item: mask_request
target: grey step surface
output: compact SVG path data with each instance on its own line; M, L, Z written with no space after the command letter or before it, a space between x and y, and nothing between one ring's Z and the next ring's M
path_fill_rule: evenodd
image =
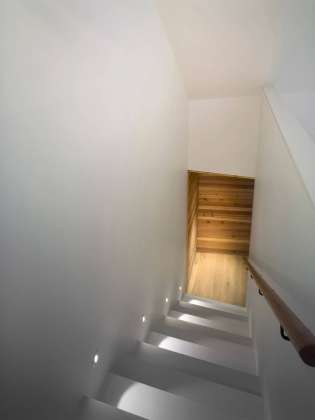
M195 305L183 302L179 302L174 305L169 313L169 316L185 321L202 325L215 329L229 332L237 335L241 335L246 337L250 337L249 327L249 323L247 318L238 319L226 317L223 313L218 313L202 307L198 307Z
M185 294L182 299L182 301L207 308L215 311L224 312L227 316L230 315L231 317L248 318L248 312L246 307L230 304L210 299L195 296L189 294Z
M81 407L82 411L79 415L79 420L148 420L148 418L141 417L128 413L113 406L98 400L85 397L82 402Z
M137 351L126 355L114 366L113 371L117 374L142 383L152 386L197 402L206 405L209 409L210 416L223 416L230 419L254 420L263 420L263 401L261 397L194 376L173 368L155 365L154 358L151 361L149 352L146 362Z
M241 390L257 395L261 394L259 379L257 375L251 374L196 358L190 356L179 352L167 350L150 343L140 343L137 352L137 356L144 362L167 368L171 368L179 370L187 374Z
M171 393L162 390L125 377L110 373L101 399L107 403L115 406L121 409L139 416L145 417L154 420L190 420L194 419L203 420L236 420L241 420L226 414L213 411L207 406Z
M209 346L204 346L174 337L155 332L151 332L147 337L146 342L167 350L182 354L214 364L255 375L256 375L257 370L254 350L248 346L226 341L215 337L209 337Z
M239 335L232 333L231 332L213 328L208 325L208 321L201 320L201 323L197 324L198 319L194 322L190 322L182 320L178 317L166 316L166 317L155 322L152 327L153 330L160 333L196 343L202 345L211 345L211 338L214 337L252 347L253 343L251 338L247 336Z
M207 305L203 305L192 303L195 300L189 301L180 300L175 303L173 309L180 312L189 313L211 319L219 319L223 318L229 320L234 320L242 322L248 322L248 314L244 315L228 312L221 309L214 308Z

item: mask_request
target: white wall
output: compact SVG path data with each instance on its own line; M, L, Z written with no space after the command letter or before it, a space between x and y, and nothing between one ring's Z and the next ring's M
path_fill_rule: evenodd
M265 95L270 105L286 144L289 152L296 166L298 171L301 176L306 189L312 200L315 206L315 143L312 138L296 116L294 112L283 99L283 95L279 95L273 88L264 89Z
M267 101L264 101L262 123L262 139L260 145L255 190L253 220L250 256L281 296L314 333L315 331L314 311L315 279L314 253L315 245L315 208L301 177ZM315 404L313 394L315 370L307 366L302 362L291 344L282 340L279 333L279 324L263 298L258 295L256 287L251 286L249 300L254 316L254 327L266 404L273 420L289 420L304 417L315 418Z
M273 84L281 95L286 104L306 130L315 142L315 75L315 51L314 47L315 31L315 9L313 0L277 0L279 4L279 11L275 33L274 56L274 61L271 80Z
M1 269L1 419L68 419L83 393L95 394L112 360L132 346L145 333L139 317L145 313L149 319L165 311L165 295L173 298L185 275L185 249L187 134L187 102L170 49L152 0L114 0L104 2L100 0L56 2L45 0L3 0L0 6L1 94L0 100L1 130L1 239L0 265ZM97 351L100 355L100 365L92 368L92 356Z
M276 0L279 10L275 28L274 60L271 80L281 92L290 93L306 92L315 91L315 80L314 76L315 70L315 52L314 48L315 26L315 14L314 1L312 0Z
M313 0L278 0L279 11L275 28L274 58L271 81L279 93L269 91L268 98L274 108L272 113L267 101L263 102L262 139L258 156L251 244L251 257L280 295L315 334L314 310L315 279L314 256L315 243L314 170L314 130L315 52L314 48L315 30L315 9ZM281 339L279 332L279 324L264 298L260 297L253 283L249 282L250 287L248 298L254 317L254 326L267 413L272 420L286 420L315 417L315 404L313 393L315 378L315 371L302 362L291 344Z
M275 35L273 29L277 8L278 0L239 0L235 1L209 0L157 0L166 29L182 72L189 97L193 98L226 97L259 94L261 88L270 77L272 68L273 56L273 47L275 43Z
M315 143L315 91L310 91L306 92L289 93L281 94L279 96L290 112L297 117L296 118L309 135L313 142Z
M189 151L188 153L189 169L199 171L222 173L236 175L254 177L256 168L256 157L259 138L261 105L261 96L249 96L247 97L223 98L200 100L191 100L189 108Z

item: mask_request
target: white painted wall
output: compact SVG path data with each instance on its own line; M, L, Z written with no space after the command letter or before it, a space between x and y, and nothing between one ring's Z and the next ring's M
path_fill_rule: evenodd
M174 297L177 287L184 279L185 247L187 136L187 103L173 57L152 0L82 1L52 2L44 0L3 0L0 6L1 94L0 100L1 130L1 216L0 220L1 242L0 264L1 270L1 419L68 419L83 393L95 394L112 360L133 345L145 333L139 317L144 313L150 319L165 311L165 296ZM98 367L92 367L92 355L99 351L100 361Z
M278 19L276 49L272 80L276 89L266 89L267 99L264 106L262 129L262 141L259 157L256 185L251 250L251 255L266 275L270 283L313 332L315 332L314 314L315 274L314 264L315 232L315 132L314 124L315 58L314 46L315 32L315 15L314 2L310 0L302 0L298 3L293 0L279 0L281 12ZM310 418L315 417L315 404L312 391L314 385L315 375L314 369L307 366L300 360L292 346L280 338L278 322L263 298L260 298L253 283L248 294L254 317L254 327L265 396L266 410L272 420L293 419L303 416Z
M315 30L315 9L313 0L302 0L298 2L294 0L278 0L280 12L277 21L275 43L274 47L275 51L273 68L271 80L285 103L315 142L315 80L314 76L315 72L315 52L314 48Z
M264 101L262 123L262 140L260 146L256 179L250 256L280 295L301 318L311 330L315 333L314 311L315 279L314 253L315 245L315 208L304 183L267 101ZM311 418L315 417L315 404L313 394L315 370L307 366L302 362L291 344L282 340L279 333L279 324L263 298L258 295L256 287L251 286L249 296L249 303L252 309L259 363L265 395L266 408L273 420L289 420L304 417Z
M286 144L289 152L296 166L298 171L301 176L306 189L312 200L315 206L315 143L312 138L304 128L292 110L283 99L283 95L280 96L274 89L270 88L264 90L268 102L275 117Z
M261 87L270 80L273 61L275 38L274 28L276 21L279 0L225 0L157 0L158 6L170 40L182 72L189 97L193 98L226 97L259 94Z
M315 70L315 53L314 48L315 26L315 14L314 1L312 0L276 0L279 12L276 21L275 31L274 58L271 81L282 93L296 93L303 92L308 93L315 90L315 80L314 76Z
M315 144L315 91L307 91L309 92L287 93L278 95L288 109L297 119L302 126L309 135Z
M190 100L189 105L189 142L188 163L189 169L199 171L222 173L236 175L254 177L256 168L256 157L259 138L261 105L261 96L248 96L246 97L224 98L197 100Z

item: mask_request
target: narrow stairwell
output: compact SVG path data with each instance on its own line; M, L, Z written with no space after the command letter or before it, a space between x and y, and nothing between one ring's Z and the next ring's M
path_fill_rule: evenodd
M166 317L153 325L144 342L139 343L136 349L118 360L109 375L99 396L99 401L92 400L85 419L124 419L139 418L157 420L167 419L174 420L208 419L217 420L263 420L263 402L260 392L259 379L257 373L255 353L250 335L248 317L246 309L241 307L187 295L173 306Z

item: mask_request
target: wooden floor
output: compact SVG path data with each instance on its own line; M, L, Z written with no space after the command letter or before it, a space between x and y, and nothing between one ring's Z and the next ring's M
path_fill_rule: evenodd
M246 300L246 295L247 279L245 266L242 257L238 255L218 253L203 253L197 252L191 274L187 289L187 293L197 296L216 300L236 305L245 306Z

